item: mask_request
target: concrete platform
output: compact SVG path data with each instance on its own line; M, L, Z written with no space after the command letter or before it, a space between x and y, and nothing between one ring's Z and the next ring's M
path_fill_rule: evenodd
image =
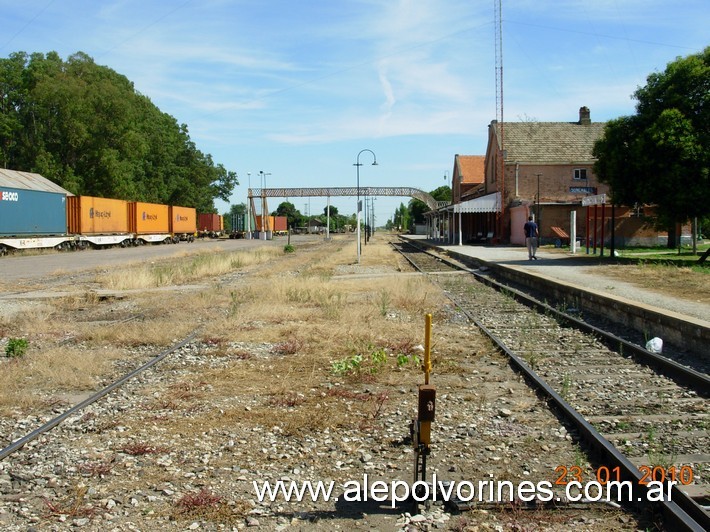
M547 251L543 249L537 252L539 260L533 261L528 260L526 248L518 246L496 246L446 245L418 236L407 235L406 238L423 241L440 249L463 255L485 262L494 263L521 270L531 274L543 276L602 293L610 297L620 297L663 310L696 319L710 327L710 305L696 300L681 299L663 294L663 287L659 287L657 291L645 289L600 273L598 258L588 256L582 251L574 255L562 250ZM706 291L710 294L710 281Z
M663 293L663 287L653 290L631 284L604 274L598 257L586 255L584 250L574 255L564 250L537 250L538 260L529 260L526 248L519 246L493 246L449 245L419 236L402 235L406 238L437 248L452 257L493 268L505 268L514 277L514 272L537 277L539 286L551 289L556 285L561 285L564 290L579 290L587 295L589 305L616 306L623 315L630 314L626 309L629 305L639 308L636 317L629 316L629 325L661 338L669 334L661 327L661 322L674 322L672 328L679 327L681 338L677 336L669 340L682 344L695 344L691 351L698 352L698 345L709 359L710 356L710 305L697 300L682 299Z

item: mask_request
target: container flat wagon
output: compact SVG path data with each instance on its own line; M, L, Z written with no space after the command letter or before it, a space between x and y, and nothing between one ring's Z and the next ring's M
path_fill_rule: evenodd
M201 237L208 236L212 238L218 238L223 232L223 217L217 214L205 213L200 213L198 216L198 232Z
M67 231L66 208L66 197L65 193L23 189L8 187L0 187L0 253L4 253L8 249L59 248L69 247L73 245L75 240Z
M69 196L67 200L67 223L69 233L79 235L80 247L92 246L120 245L124 247L133 244L133 235L130 231L128 220L129 213L127 201L122 200L87 196Z
M197 230L197 214L195 208L176 206L170 206L170 230L173 236L174 242L184 241L193 242L195 234Z
M39 175L0 168L0 256L11 250L34 249L38 248L79 249L117 245L125 246L149 243L169 243L183 241L193 242L198 226L198 216L195 208L88 196L76 196ZM217 237L223 233L223 218L218 215L207 215L204 221Z
M128 207L128 220L130 232L135 235L135 239L138 244L147 243L168 243L172 242L172 238L170 230L169 206L160 204L147 203L141 202L129 202Z

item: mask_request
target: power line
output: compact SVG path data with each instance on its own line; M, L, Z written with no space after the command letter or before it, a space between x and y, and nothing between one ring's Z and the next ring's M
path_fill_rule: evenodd
M1 46L0 45L0 50L4 49L18 36L22 33L45 11L53 4L55 0L51 0L39 11L38 11L36 15L26 22L26 24L21 28L6 42Z
M603 34L571 29L567 27L563 28L513 20L507 19L505 23L523 26L534 27L546 30L550 30L589 36L600 37L616 40L639 43L643 44L688 50L696 50L696 48L659 42L630 38L627 36L623 36Z

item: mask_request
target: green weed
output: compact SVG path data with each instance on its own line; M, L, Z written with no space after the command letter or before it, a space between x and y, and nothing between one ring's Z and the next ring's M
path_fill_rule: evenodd
M29 345L27 340L23 338L10 338L5 348L5 355L8 357L23 357L27 350Z

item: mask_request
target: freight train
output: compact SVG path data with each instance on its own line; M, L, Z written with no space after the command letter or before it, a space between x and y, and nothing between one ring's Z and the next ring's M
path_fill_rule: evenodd
M223 231L223 217L213 214L197 214L194 208L85 196L71 196L61 189L55 190L8 187L6 179L0 187L0 256L10 250L45 248L68 249L82 249L93 247L142 245L148 243L176 243L182 241L192 242L199 231L210 236L220 236ZM33 177L37 174L25 174Z

